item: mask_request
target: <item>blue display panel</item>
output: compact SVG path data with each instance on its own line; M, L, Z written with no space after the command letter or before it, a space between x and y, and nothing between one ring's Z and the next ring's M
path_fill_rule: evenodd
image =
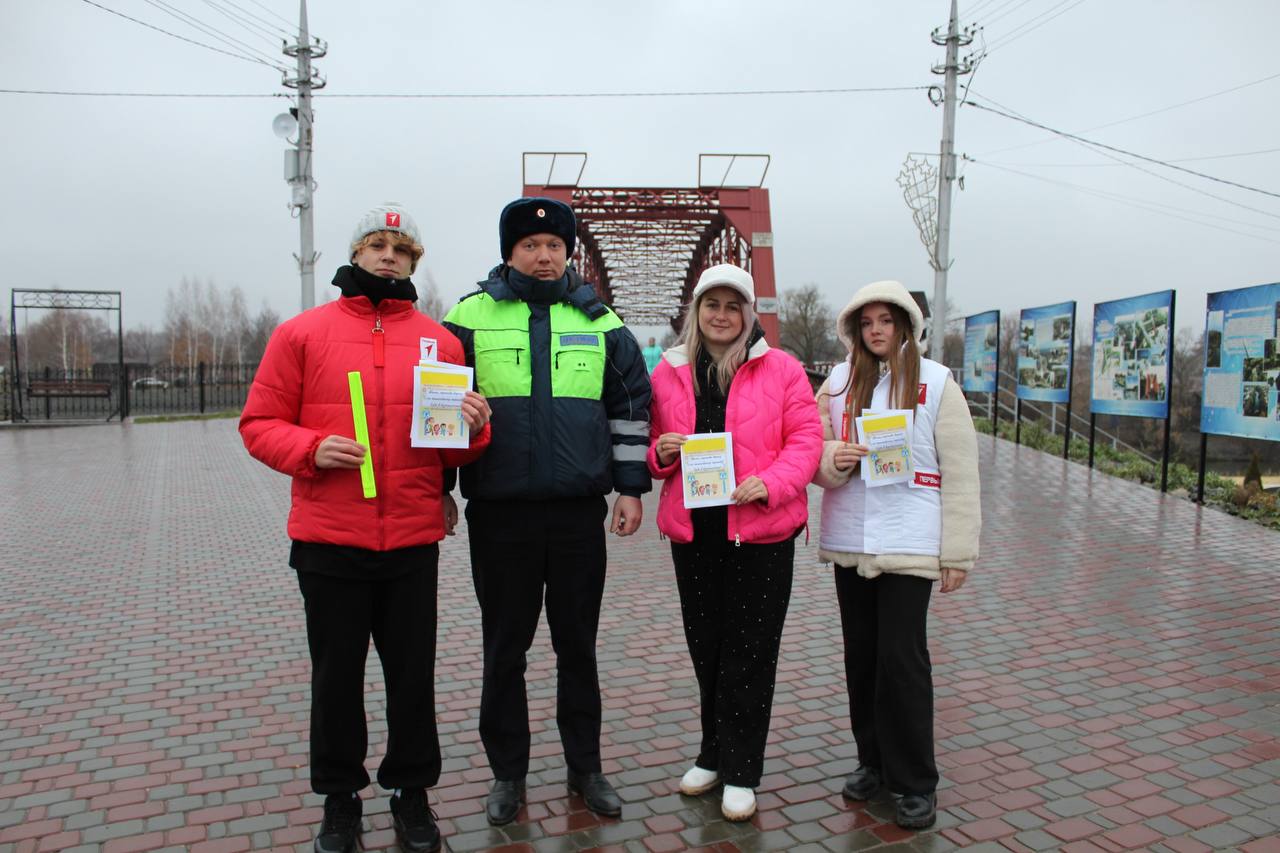
M1075 300L1058 304L1021 310L1017 343L1017 396L1022 399L1058 403L1069 403L1074 339Z
M1099 303L1094 306L1091 390L1091 412L1163 419L1168 417L1172 351L1173 290Z
M1280 283L1208 294L1207 299L1204 378L1201 414L1201 432L1275 440L1280 439Z
M997 361L1000 319L1000 312L996 310L970 316L965 319L964 354L962 381L962 389L967 392L995 393L997 384Z

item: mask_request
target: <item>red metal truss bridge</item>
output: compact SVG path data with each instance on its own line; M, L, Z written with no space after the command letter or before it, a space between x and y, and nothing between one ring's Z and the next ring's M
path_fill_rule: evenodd
M576 214L578 246L573 257L578 269L622 319L631 326L669 325L678 330L693 288L703 270L718 263L732 263L749 271L754 278L757 315L771 345L778 342L777 305L768 189L761 187L769 162L768 155L700 154L697 187L587 187L579 184L587 156L586 152L526 152L524 156L523 195L551 197L569 204ZM742 183L741 173L759 173L750 185ZM566 163L578 168L561 181ZM548 163L545 180L539 184L542 163ZM532 176L531 167L538 167L539 175Z

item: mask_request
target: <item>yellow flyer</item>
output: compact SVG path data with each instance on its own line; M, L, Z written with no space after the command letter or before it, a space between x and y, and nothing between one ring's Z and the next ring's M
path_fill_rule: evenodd
M861 477L869 488L899 483L908 483L912 480L914 469L910 448L914 413L910 410L890 410L881 412L865 414L855 419L859 438L869 449L861 465Z
M434 362L420 364L414 367L413 402L413 418L411 424L411 447L467 448L470 441L469 428L463 417L461 406L465 392L472 388L473 370L466 366Z
M730 495L737 486L733 464L732 437L730 433L704 433L688 435L681 449L681 478L683 485L684 507L691 508L727 505L732 503Z

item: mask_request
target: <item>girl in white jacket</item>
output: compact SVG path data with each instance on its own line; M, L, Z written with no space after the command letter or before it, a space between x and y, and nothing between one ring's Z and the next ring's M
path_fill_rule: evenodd
M901 827L919 829L935 823L937 776L933 739L933 690L926 632L927 610L933 582L940 581L944 594L961 588L977 556L980 516L976 433L963 394L946 367L919 355L924 328L923 313L899 282L885 281L864 286L838 316L837 331L851 356L835 368L816 396L824 428L824 454L815 482L824 488L819 555L824 562L832 562L841 615L852 727L860 765L847 779L843 793L850 800L869 800L883 785L898 796L896 820ZM887 409L908 409L914 412L910 442L911 480L868 489L858 470L869 449L856 435L855 418Z

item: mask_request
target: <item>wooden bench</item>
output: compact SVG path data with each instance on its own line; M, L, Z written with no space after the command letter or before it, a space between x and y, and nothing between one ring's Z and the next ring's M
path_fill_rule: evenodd
M50 398L78 397L110 398L113 382L100 380L74 380L30 380L28 388L28 397Z

